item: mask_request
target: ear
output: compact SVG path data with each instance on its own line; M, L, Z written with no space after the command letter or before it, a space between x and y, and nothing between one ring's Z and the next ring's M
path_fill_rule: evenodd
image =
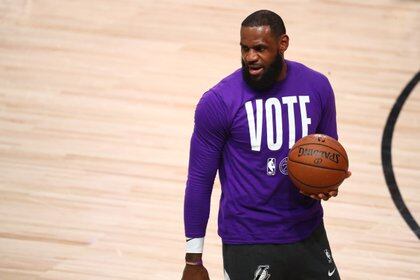
M278 40L278 51L283 54L287 49L289 45L289 38L287 34L282 34Z

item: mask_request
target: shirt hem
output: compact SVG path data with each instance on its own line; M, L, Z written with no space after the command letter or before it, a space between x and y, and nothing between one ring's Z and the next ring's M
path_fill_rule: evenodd
M241 240L233 239L221 238L223 244L238 245L259 244L286 244L298 242L308 238L323 222L322 218L306 235L293 238L281 239L274 239L254 240Z

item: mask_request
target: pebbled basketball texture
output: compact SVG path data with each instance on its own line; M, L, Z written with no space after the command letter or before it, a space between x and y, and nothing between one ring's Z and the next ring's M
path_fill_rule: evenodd
M346 177L349 164L347 154L342 145L335 139L326 135L320 134L312 134L302 138L296 142L289 152L287 164L289 177L295 186L302 191L309 194L313 194L326 193L333 190L336 190Z

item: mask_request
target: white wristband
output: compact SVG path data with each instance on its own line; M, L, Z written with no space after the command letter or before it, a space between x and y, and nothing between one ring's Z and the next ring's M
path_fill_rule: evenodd
M204 241L204 237L200 238L188 238L187 236L186 249L186 253L203 253Z

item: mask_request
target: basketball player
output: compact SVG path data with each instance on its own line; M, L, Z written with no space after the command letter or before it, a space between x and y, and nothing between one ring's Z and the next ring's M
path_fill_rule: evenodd
M186 264L182 280L202 280L210 279L202 261L204 238L209 215L211 193L215 176L218 169L222 190L218 221L218 232L222 239L225 280L278 280L341 279L333 260L323 223L323 212L320 201L337 195L337 191L317 195L307 196L294 187L287 175L286 161L289 150L297 140L309 134L322 133L337 139L336 111L333 91L327 77L299 63L283 59L289 40L282 18L272 11L261 10L251 14L241 23L240 38L242 68L231 74L203 95L196 108L194 130L191 140L188 179L185 194L184 217L187 242Z

